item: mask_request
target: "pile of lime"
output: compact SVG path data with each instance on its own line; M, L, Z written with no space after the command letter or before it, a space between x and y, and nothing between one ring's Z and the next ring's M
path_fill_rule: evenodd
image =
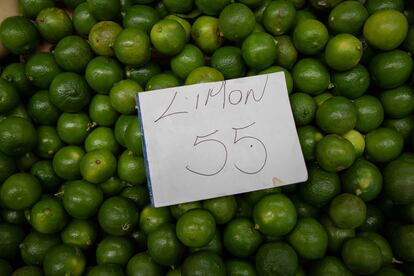
M0 275L26 276L85 275L94 276L151 275L204 275L323 276L368 275L387 276L414 275L414 80L412 55L414 51L414 1L405 0L237 0L17 0L21 15L7 17L0 25L1 51L0 106ZM284 72L298 134L310 179L299 184L159 208L150 207L140 133L135 107L135 96L138 92L204 82L217 81L273 72Z

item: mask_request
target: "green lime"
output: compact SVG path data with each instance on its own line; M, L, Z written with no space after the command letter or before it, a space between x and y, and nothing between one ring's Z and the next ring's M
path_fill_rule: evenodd
M400 50L394 50L375 55L370 62L369 67L372 79L380 88L388 89L397 87L405 83L409 78L411 74L413 67L413 62L410 56L407 52Z
M70 18L67 13L63 10L55 7L50 7L44 9L39 12L36 18L37 28L43 38L47 41L52 43L56 43L63 38L72 34L72 22Z
M348 193L352 193L355 194L365 201L370 201L378 196L382 189L382 175L379 169L372 163L364 159L360 159L355 161L353 165L345 171L342 175L343 190Z
M86 37L88 36L93 26L98 22L93 16L89 9L88 3L84 2L83 2L76 7L73 13L72 21L73 25L74 28L79 35Z
M355 99L361 96L366 92L370 85L370 76L368 71L363 65L359 64L349 70L344 72L332 72L333 93L336 95L346 97L350 99Z
M185 81L186 86L187 85L201 83L220 81L224 81L224 77L223 74L219 71L211 67L206 66L202 66L193 70L187 77Z
M327 234L328 238L328 250L333 253L338 253L340 250L343 244L346 240L350 238L355 237L355 229L345 229L337 227L334 223L329 217L328 215L323 215L319 220L320 222L323 226Z
M212 240L204 246L200 247L193 247L189 248L189 250L191 254L196 252L203 251L209 251L215 253L219 255L222 255L224 250L223 248L223 244L220 230L217 228L215 232L215 234Z
M143 186L128 186L124 188L123 188L120 194L122 196L130 199L140 208L141 208L150 203L150 200L148 191L147 187Z
M65 244L61 244L51 248L46 254L43 264L43 268L46 275L69 275L78 276L82 275L85 269L86 265L86 259L82 251L78 248L74 246Z
M314 0L309 0L310 4L316 9L320 11L328 11L332 9L336 6L341 2L344 0L326 0L322 1Z
M17 225L2 222L0 225L0 257L12 260L18 256L19 250L19 246L25 237L24 231L22 227Z
M312 205L317 207L321 207L327 204L334 197L340 193L341 185L340 180L337 174L333 172L328 172L323 170L316 166L309 166L308 169L308 180L304 183L300 184L299 188L299 192L303 200L308 203Z
M258 248L263 241L263 237L259 231L255 229L253 222L246 218L235 218L229 222L226 226L224 230L223 235L224 246L229 253L233 256L238 257L247 257L255 253Z
M388 90L382 92L379 97L384 108L385 114L392 118L397 119L405 117L411 114L414 110L414 90L411 86L405 85L394 89Z
M97 211L103 200L103 194L99 187L93 184L83 180L78 180L74 181L66 182L63 186L63 206L70 216L80 219L86 219L92 217Z
M216 228L216 223L213 216L207 210L199 209L192 209L183 214L177 221L176 228L176 233L179 240L185 245L189 247L200 247L205 245L210 242L213 238L215 234Z
M401 12L403 12L404 8L404 1L402 0L367 0L365 4L366 7L369 13L372 14L380 10L391 9L397 10Z
M172 224L164 224L159 227L148 235L148 239L147 243L148 247L148 252L154 260L158 263L162 265L173 265L179 263L183 255L184 251L184 247L178 239L175 232L175 226Z
M347 168L351 166L355 159L355 151L354 147L351 142L344 138L338 135L334 134L330 134L323 137L316 147L316 158L321 168L330 172L338 172Z
M413 115L409 115L400 119L386 119L383 124L384 127L386 127L394 129L402 135L404 139L404 143L405 145L410 144L411 139L413 134L414 134L414 117Z
M394 159L402 152L403 146L404 141L402 135L395 130L390 128L381 127L370 132L366 136L366 156L371 160L375 162L388 162Z
M55 76L62 72L55 59L53 54L49 53L37 53L32 55L28 61L25 66L25 72L28 79L35 86L40 88L47 89L51 83Z
M259 275L268 276L294 276L299 266L298 261L298 257L295 251L291 246L284 242L270 242L262 245L258 250L255 257L256 265L256 269Z
M232 2L229 0L213 0L215 1L207 0L195 0L195 4L198 9L199 10L203 13L207 15L214 16L219 15L223 8Z
M377 276L404 276L405 274L404 275L401 271L396 269L397 268L387 267L382 267L382 268L374 274Z
M141 5L135 5L128 8L123 18L123 26L126 28L134 28L139 29L147 33L149 33L154 24L156 24L160 19L159 15L155 9L149 6Z
M31 19L35 19L38 13L43 9L55 6L55 1L53 0L19 0L18 2L20 10L24 16Z
M56 198L52 197L45 197L36 203L32 208L30 212L30 222L32 226L37 232L45 234L52 234L60 232L65 226L67 222L67 215L64 209L60 200Z
M130 233L137 224L138 223L139 215L138 211L134 203L129 199L122 197L118 196L114 196L105 200L102 204L100 208L98 213L98 217L99 223L102 229L107 233L113 235L121 236Z
M57 131L59 136L65 143L73 145L78 145L83 143L91 129L92 123L89 116L82 112L77 113L62 113L59 118L57 122Z
M380 249L374 242L367 238L361 237L355 237L347 240L343 245L341 254L343 260L345 264L352 272L366 275L370 275L379 270L383 263Z
M170 66L173 73L182 79L185 79L191 71L199 67L204 65L204 56L202 52L198 47L191 44L186 44L181 52L179 53L170 60Z
M100 21L107 20L116 19L120 14L121 8L120 1L118 0L87 0L88 5L89 9L95 18Z
M391 240L392 248L395 253L397 257L401 258L403 261L412 262L414 259L413 241L414 233L414 224L407 224L400 226L396 229L392 235Z
M357 228L357 230L362 231L380 232L383 228L384 224L384 215L382 211L377 207L374 205L368 203L366 206L367 207L366 218L363 224Z
M0 113L3 114L10 111L16 107L19 103L19 94L15 86L4 79L0 79Z
M328 245L328 236L324 228L316 219L312 218L299 218L295 227L289 234L287 238L289 242L302 258L312 260L321 258L325 255Z
M30 174L26 173L17 173L12 175L4 181L0 189L0 199L3 205L8 208L14 210L23 210L29 208L40 199L41 193L41 187L40 183L37 178Z
M1 73L1 78L5 79L5 80L14 85L14 87L18 89L19 93L20 94L26 98L26 97L30 97L33 93L33 88L29 80L26 76L25 70L25 66L24 64L15 62L16 63L11 63L4 67Z
M17 169L16 164L14 159L8 156L1 152L0 153L0 182L2 183L10 176L16 172L17 172Z
M13 269L11 265L6 260L2 259L0 259L0 272L4 274L5 275L11 275L13 273Z
M185 19L184 18L177 15L171 14L163 18L166 19L171 19L176 21L184 28L186 35L186 42L190 42L189 41L191 37L191 31L192 27L189 21Z
M131 119L131 121L125 132L125 141L126 147L138 156L142 156L143 151L142 150L142 135L140 126L138 121L137 119L133 121Z
M80 164L82 157L86 154L82 147L71 145L67 146L61 148L53 157L53 168L57 175L63 179L72 180L77 179L81 176L80 169Z
M316 145L323 137L322 133L316 128L315 127L311 125L306 125L308 126L303 126L298 128L298 135L302 151L303 154L306 161L310 161L315 160L315 153Z
M227 259L225 263L226 267L227 275L232 276L242 275L249 276L253 276L257 275L257 273L255 269L253 264L250 261L242 259Z
M2 44L7 50L16 55L27 54L31 52L38 46L40 39L39 34L36 27L30 20L22 16L11 16L2 21L0 28L0 39L2 42Z
M32 152L28 152L23 155L19 157L16 161L17 167L19 170L24 171L30 170L31 166L40 159Z
M216 198L208 199L203 202L203 208L209 211L213 216L214 217L217 224L225 224L231 220L235 215L237 210L237 203L234 196L223 196L225 197L220 197Z
M45 256L47 251L52 247L60 243L59 236L54 234L44 234L33 231L28 234L24 239L20 245L20 253L23 260L26 264L33 265L41 265Z
M88 103L90 99L90 90L88 85L84 78L80 75L76 73L70 72L65 72L57 75L53 80L50 86L49 91L49 99L56 107L65 112L78 112L82 110Z
M32 123L25 119L17 117L8 117L0 122L0 151L10 156L18 156L28 152L35 148L37 141L37 133Z
M355 105L348 99L344 97L339 96L335 96L326 100L318 109L316 113L316 122L319 127L324 131L328 133L342 134L347 132L355 127L357 120L357 111Z
M111 21L100 21L91 28L89 33L88 40L92 49L96 54L104 56L112 56L115 54L113 48L118 34L122 31L122 27L118 23Z
M296 11L295 7L291 1L283 0L277 0L271 2L267 7L263 15L263 24L267 31L274 35L280 35L288 32L293 27L295 19Z
M186 33L184 29L181 24L174 20L170 19L163 19L155 24L152 28L150 34L151 41L154 47L161 53L170 56L178 54L184 47L186 42Z
M331 276L329 275L347 276L352 275L350 271L344 265L341 260L336 257L332 256L325 256L325 257L317 261L312 263L310 267L307 275L312 276Z
M97 247L96 252L96 260L99 265L108 264L114 264L122 266L125 266L130 258L131 258L134 252L134 247L132 241L128 239L123 237L112 236L108 236L101 240Z
M342 135L342 136L349 141L353 145L355 152L356 158L357 158L363 155L365 148L365 137L359 132L353 129Z
M172 73L170 72L165 72L167 73L162 73L156 74L150 78L146 84L145 89L145 91L161 89L179 86L181 83L180 79Z
M146 205L142 210L140 216L140 222L139 220L140 227L145 234L149 234L153 232L161 226L161 225L172 222L172 217L168 207L158 207L160 208L151 207L150 205Z
M348 34L338 34L330 39L327 44L325 50L325 60L328 65L333 69L339 71L344 71L349 70L356 66L359 62L362 57L363 52L363 48L362 43L359 39L352 35Z
M374 130L380 126L384 119L384 110L382 105L379 99L373 96L369 95L365 95L356 99L354 102L357 112L357 121L355 126L356 130L360 131L362 133L367 133Z
M149 36L145 32L138 29L132 28L126 28L119 33L115 40L113 48L116 56L121 63L127 64L141 66L147 63L151 56L150 41ZM154 43L155 47L158 46ZM160 43L166 43L165 41Z
M115 123L118 118L119 114L111 105L110 97L107 95L102 95L96 94L92 99L89 105L89 116L97 125L102 126L111 126Z
M123 114L130 114L135 113L135 108L136 102L135 104L136 98L135 100L136 93L143 91L143 88L135 81L130 79L126 79L119 82L115 84L112 88L109 93L111 103L115 110Z
M202 203L199 201L196 201L192 202L182 203L170 206L170 211L172 215L175 219L177 219L183 215L186 212L192 209L202 208Z
M80 172L84 179L90 182L95 184L104 182L114 175L116 171L116 159L114 155L110 151L106 149L99 149L97 150L89 151L83 156L80 162Z
M352 194L347 193L343 193L335 197L331 202L329 208L329 215L332 220L337 227L347 229L353 229L361 225L364 221L366 217L366 206L363 200L357 196Z
M391 50L397 48L404 40L407 34L408 30L408 24L407 20L404 15L400 12L396 10L390 9L384 9L386 10L381 10L374 13L365 21L363 29L363 34L367 42L374 47L383 50Z
M52 161L48 160L41 160L37 162L31 167L30 173L36 177L40 182L42 186L42 190L45 191L56 191L60 186L61 182L59 177L58 177L53 169Z
M220 30L225 38L231 41L241 41L249 35L253 31L255 24L255 17L252 11L245 5L241 3L233 3L228 5L220 12L218 24Z
M136 276L145 275L158 276L162 276L164 275L163 268L162 266L155 262L147 252L142 252L135 255L129 260L127 265L126 270L127 275Z
M262 233L266 235L280 236L289 233L294 227L296 223L297 218L297 214L295 206L289 198L282 194L271 194L265 196L258 201L254 207L253 214L253 219L255 223L255 228L259 230Z
M144 160L141 156L137 156L131 151L126 149L121 155L118 160L117 174L121 180L125 181L133 185L140 185L146 183L146 172L145 167Z
M285 68L290 69L293 67L297 60L298 54L298 52L292 40L289 36L285 35L280 35L282 36L278 36L274 37L275 42L277 47L276 62L276 64L280 66Z
M87 66L85 72L85 78L91 88L96 92L102 94L108 94L114 84L122 80L123 76L123 70L119 63L114 59L109 57L99 56L90 61Z
M191 32L191 36L195 43L203 52L208 53L212 53L220 47L223 42L223 38L219 30L219 21L217 18L209 16L201 16L196 19L192 25Z
M135 115L127 115L121 114L118 118L115 123L114 129L114 133L116 141L121 145L126 148L125 135L126 131L129 125L133 123L133 120L137 120Z
M107 276L116 275L123 276L124 274L122 267L118 265L114 264L111 264L107 263L109 264L104 264L95 266L91 268L88 272L87 276Z
M330 84L330 77L329 73L327 69L321 62L316 59L310 58L304 58L297 62L293 68L292 75L294 83L294 87L298 90L312 95L316 95L321 93L327 89Z
M4 222L19 225L23 225L27 223L27 221L25 215L25 211L21 210L15 211L17 210L12 210L4 209L1 211L1 215L4 221Z
M313 121L316 112L317 106L314 99L308 94L304 93L294 93L290 95L290 103L295 122L297 126L301 126L306 125Z
M390 245L388 242L384 237L377 233L373 232L363 232L358 235L358 237L362 237L367 238L375 243L379 248L380 249L383 261L383 264L391 264L393 260L393 253Z
M354 35L358 35L361 31L364 24L369 15L367 10L361 2L355 1L344 1L331 10L329 16L328 25L331 30L335 33L348 33Z
M272 36L266 33L262 32L254 32L244 39L241 49L243 58L247 65L252 69L261 70L266 68L273 64L277 56L277 49L276 44Z
M148 63L142 66L135 66L127 65L125 68L125 74L127 78L135 81L144 88L150 78L156 75L161 73L161 68L159 64L153 61L149 61Z
M79 36L71 35L72 36L67 36L58 42L54 51L55 58L58 65L63 69L67 71L71 71L80 73L84 71L89 61L93 58L93 54L88 42Z
M308 55L313 55L318 53L322 51L327 43L329 38L329 34L327 29L323 23L315 19L306 19L298 22L293 32L293 41L294 45L299 52Z
M59 118L61 113L59 109L52 104L49 97L49 92L46 90L42 90L35 93L29 100L27 104L27 111L30 116L35 123L42 125L55 125Z
M63 243L76 246L82 249L88 249L93 245L96 240L97 236L97 228L94 222L89 220L85 220L73 219L67 225L60 234Z
M205 251L199 251L188 256L184 261L181 267L182 275L213 275L222 276L226 275L226 270L225 265L221 257L213 252Z
M111 177L106 181L102 183L99 183L98 185L102 191L105 197L109 197L112 196L117 195L121 192L123 188L127 186L127 182L123 181L117 177Z
M384 191L387 197L396 203L401 204L409 204L414 202L414 188L412 184L414 177L414 163L402 160L395 160L387 164L383 173L384 181Z

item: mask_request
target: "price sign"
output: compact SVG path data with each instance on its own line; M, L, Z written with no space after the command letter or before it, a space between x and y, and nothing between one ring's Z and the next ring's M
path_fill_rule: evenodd
M305 181L307 177L306 165L301 150L290 106L285 80L283 72L217 82L170 88L141 93L137 93L138 115L143 136L144 157L146 162L147 175L152 204L157 207L246 192Z

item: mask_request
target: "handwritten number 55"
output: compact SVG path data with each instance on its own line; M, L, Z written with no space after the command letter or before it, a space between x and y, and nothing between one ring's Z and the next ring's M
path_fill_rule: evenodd
M218 163L218 170L211 172L205 172L191 168L190 165L185 166L187 170L193 173L204 176L212 176L218 174L225 168L227 161L228 157L228 153L226 145L222 142L216 139L211 139L213 138L205 139L212 136L218 132L218 130L216 130L209 134L201 136L197 136L193 145L195 147L199 146L204 143L210 143L211 145L215 144L220 146L222 152L216 156L221 156L217 159ZM262 161L258 164L258 168L253 170L252 169L248 170L237 164L237 162L233 164L236 169L241 172L247 174L256 174L260 172L265 166L267 161L267 150L265 144L259 139L255 137L251 136L243 136L239 137L239 132L244 130L250 127L256 123L254 122L244 127L238 128L232 128L234 131L234 136L233 145L247 141L251 148L253 143L258 145L263 148L263 157Z

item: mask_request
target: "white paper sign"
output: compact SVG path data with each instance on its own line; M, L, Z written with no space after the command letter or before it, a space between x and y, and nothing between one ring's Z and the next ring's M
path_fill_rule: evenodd
M152 204L157 207L252 191L305 181L307 177L306 167L295 126L283 72L224 81L170 88L141 93L137 93L137 107L143 137L144 157L146 161L147 175Z

